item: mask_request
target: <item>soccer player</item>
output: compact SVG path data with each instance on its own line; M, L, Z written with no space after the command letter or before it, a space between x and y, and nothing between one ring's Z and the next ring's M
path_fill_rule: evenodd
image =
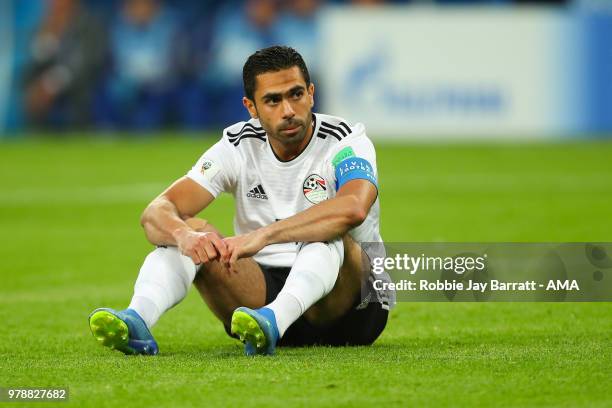
M315 90L302 57L291 47L275 46L260 50L250 56L243 67L244 96L243 103L251 117L250 121L237 123L225 129L221 140L204 153L187 175L179 179L148 205L141 218L147 239L158 247L146 257L135 284L133 297L127 309L121 311L105 308L93 310L88 321L95 338L104 345L131 354L157 354L158 347L150 331L162 314L182 300L193 282L213 313L220 319L228 333L244 342L246 355L273 354L277 346L324 345L370 345L386 326L389 308L394 303L394 294L373 290L370 260L378 254L363 252L361 242L383 242L379 233L379 206L375 150L362 124L350 125L340 118L312 112ZM235 236L225 238L208 222L195 217L222 192L231 193L235 199Z

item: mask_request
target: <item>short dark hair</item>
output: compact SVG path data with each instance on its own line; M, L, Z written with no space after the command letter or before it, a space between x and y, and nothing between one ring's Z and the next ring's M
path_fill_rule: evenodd
M275 72L297 66L300 70L307 85L310 85L310 76L305 63L301 55L293 48L286 46L272 46L270 47L261 49L250 55L243 67L243 82L245 94L247 98L254 100L255 84L257 75L268 72Z

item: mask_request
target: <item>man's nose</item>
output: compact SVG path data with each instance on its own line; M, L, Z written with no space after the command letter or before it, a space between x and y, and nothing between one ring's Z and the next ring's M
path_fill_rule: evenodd
M284 119L291 118L295 116L295 112L292 107L288 100L283 100L282 105L282 111L283 117Z

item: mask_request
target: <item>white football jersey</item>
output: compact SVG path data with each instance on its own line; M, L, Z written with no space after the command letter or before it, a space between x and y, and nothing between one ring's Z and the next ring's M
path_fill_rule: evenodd
M233 194L235 201L234 231L236 235L247 233L282 219L290 217L336 195L338 182L337 177L352 164L350 159L363 158L373 167L367 169L372 182L377 185L377 171L375 150L361 122L351 126L341 118L313 112L314 131L313 136L304 151L292 160L283 162L277 158L270 145L265 131L257 119L237 123L225 129L222 138L203 154L187 175L216 197L222 192ZM268 245L253 257L258 263L271 266L290 267L294 263L299 242ZM356 242L382 242L379 227L380 206L378 196L365 221L348 232ZM385 256L382 244L363 248L382 253L368 253L370 258ZM394 295L389 293L390 304L394 304ZM355 178L365 178L363 172ZM388 304L389 299L384 299L383 303Z
M341 118L313 113L314 133L308 145L300 155L289 161L280 161L272 150L265 132L257 119L237 123L224 130L222 139L206 151L187 175L216 197L222 192L231 193L235 199L235 209L234 228L237 235L250 232L279 220L290 217L336 195L337 187L334 161L339 162L342 158L359 157L368 161L373 166L373 175L377 175L375 150L361 123L350 126ZM290 266L294 263L298 243L283 243L267 246L254 257L258 263L273 266ZM356 242L382 242L379 230L379 199L377 198L364 222L349 232Z

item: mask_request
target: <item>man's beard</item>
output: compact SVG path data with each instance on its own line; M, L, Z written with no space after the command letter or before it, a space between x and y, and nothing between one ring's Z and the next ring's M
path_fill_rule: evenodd
M312 115L310 112L305 122L304 120L293 118L287 121L283 121L275 130L275 139L279 141L284 144L293 144L300 143L306 136L308 129L307 123L312 120ZM300 128L296 133L290 136L283 135L283 130L295 128L296 127Z

